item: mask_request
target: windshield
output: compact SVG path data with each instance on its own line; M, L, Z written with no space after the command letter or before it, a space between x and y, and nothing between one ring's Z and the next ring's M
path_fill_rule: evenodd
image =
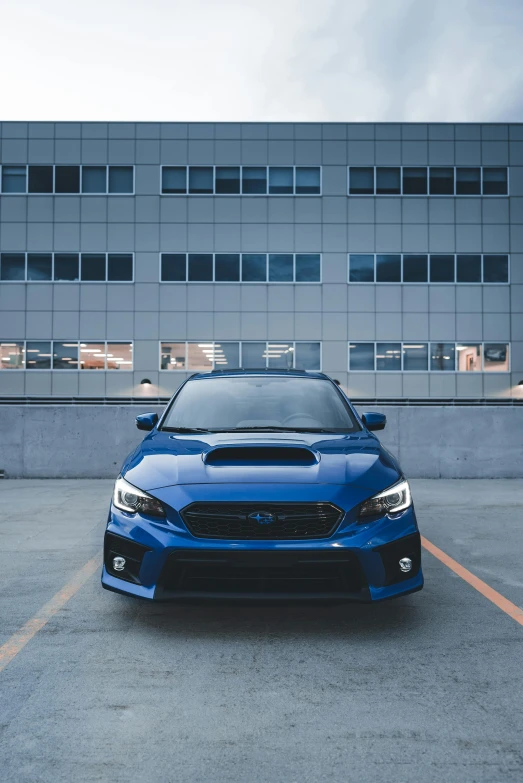
M190 381L183 387L170 408L161 429L201 430L212 431L252 430L299 431L354 432L360 429L350 409L334 385L328 380L301 377L261 376L249 376L212 378Z

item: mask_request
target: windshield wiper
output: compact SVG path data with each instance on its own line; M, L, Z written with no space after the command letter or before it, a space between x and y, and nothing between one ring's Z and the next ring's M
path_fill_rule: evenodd
M213 432L213 430L203 428L191 427L161 427L161 431L173 432L178 433L187 433L204 432L206 433Z
M333 432L332 430L316 428L293 428L281 426L269 426L265 427L248 426L244 427L236 427L228 429L218 430L212 430L215 432L236 432L240 431L247 432L279 432L302 433L310 432L314 433L318 432L322 433Z

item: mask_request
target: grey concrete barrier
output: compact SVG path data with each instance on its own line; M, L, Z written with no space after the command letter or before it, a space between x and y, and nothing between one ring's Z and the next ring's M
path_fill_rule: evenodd
M160 413L162 409L145 403L143 407L118 405L58 406L40 405L0 406L0 468L9 478L109 478L117 475L123 459L139 442L143 434L136 429L134 419L139 413L155 410ZM385 446L398 457L407 477L418 478L511 478L523 476L523 407L397 406L368 406L364 409L384 412L387 417L387 426L383 433L378 433Z

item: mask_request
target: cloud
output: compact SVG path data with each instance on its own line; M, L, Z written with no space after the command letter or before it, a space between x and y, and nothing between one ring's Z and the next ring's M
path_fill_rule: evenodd
M88 2L26 0L18 4L0 0L0 102L2 119L291 121L522 121L523 117L523 59L520 52L523 29L523 3L519 0L247 0L92 0Z

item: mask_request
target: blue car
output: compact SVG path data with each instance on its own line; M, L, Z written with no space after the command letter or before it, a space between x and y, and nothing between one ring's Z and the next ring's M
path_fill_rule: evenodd
M106 589L146 599L221 598L343 599L368 602L393 598L420 590L423 585L418 528L409 486L397 462L371 431L385 428L385 415L371 412L359 416L336 382L320 372L273 370L223 370L193 375L179 388L160 417L154 413L137 416L137 428L150 432L127 458L116 481L105 536L102 584Z

